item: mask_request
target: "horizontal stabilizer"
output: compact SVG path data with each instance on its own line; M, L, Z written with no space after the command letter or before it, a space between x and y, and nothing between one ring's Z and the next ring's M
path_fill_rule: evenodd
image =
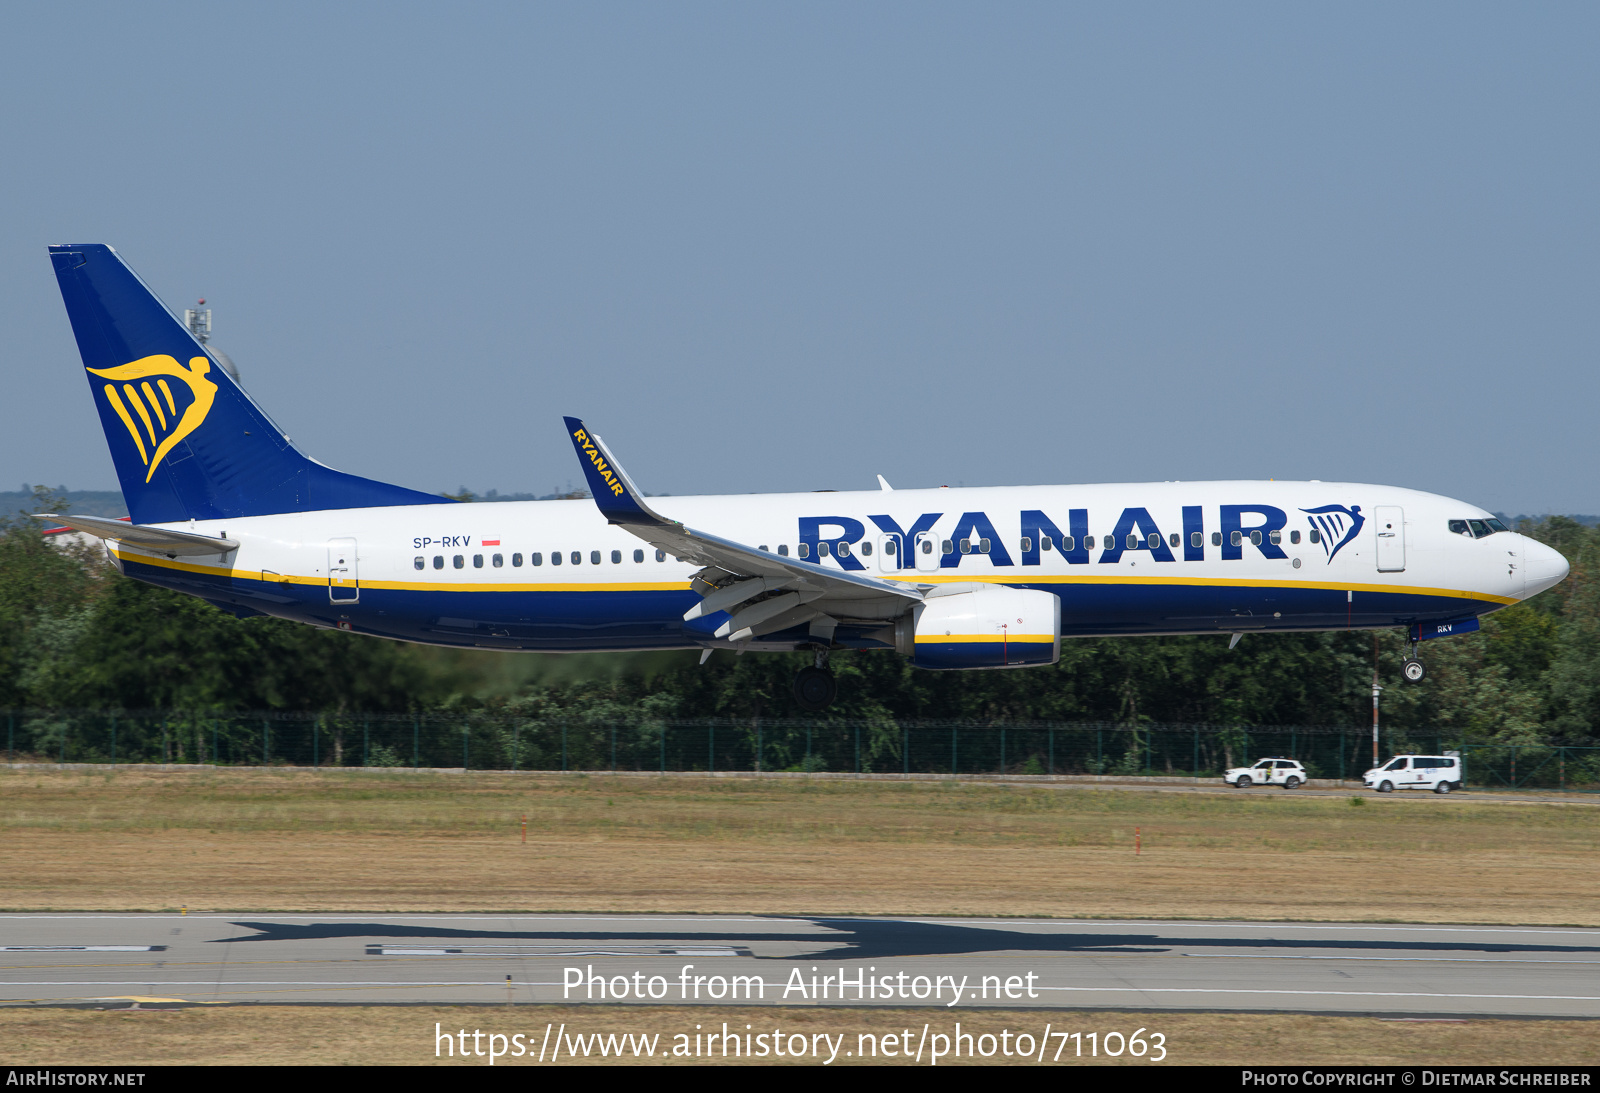
M42 518L57 521L73 529L99 538L114 540L140 549L172 556L185 555L212 555L230 552L238 548L239 543L234 540L135 524L112 519L82 516L65 516L53 514L41 514Z

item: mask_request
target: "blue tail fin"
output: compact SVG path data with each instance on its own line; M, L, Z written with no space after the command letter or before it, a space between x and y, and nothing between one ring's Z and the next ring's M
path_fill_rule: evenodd
M302 455L109 246L92 244L50 246L51 257L132 521L144 524L344 508L450 503L448 499L332 470Z

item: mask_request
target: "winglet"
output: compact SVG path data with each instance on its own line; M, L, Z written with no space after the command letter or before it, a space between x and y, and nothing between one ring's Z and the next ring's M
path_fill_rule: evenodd
M592 494L601 512L611 524L671 524L643 502L643 496L613 457L600 438L588 430L580 419L565 416L564 423L573 442Z

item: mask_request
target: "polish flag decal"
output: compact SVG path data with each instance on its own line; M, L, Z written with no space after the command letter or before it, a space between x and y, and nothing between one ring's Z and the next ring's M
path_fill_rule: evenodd
M501 540L497 539L490 540L488 539L484 539L479 542L484 546L501 546Z

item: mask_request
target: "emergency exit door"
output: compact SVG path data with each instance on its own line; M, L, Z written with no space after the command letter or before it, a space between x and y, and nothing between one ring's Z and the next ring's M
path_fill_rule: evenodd
M328 584L330 603L354 603L359 601L359 589L358 560L356 550L357 544L355 538L339 538L328 541Z
M1400 507L1378 505L1375 509L1377 568L1379 572L1400 572L1406 569L1403 511Z

